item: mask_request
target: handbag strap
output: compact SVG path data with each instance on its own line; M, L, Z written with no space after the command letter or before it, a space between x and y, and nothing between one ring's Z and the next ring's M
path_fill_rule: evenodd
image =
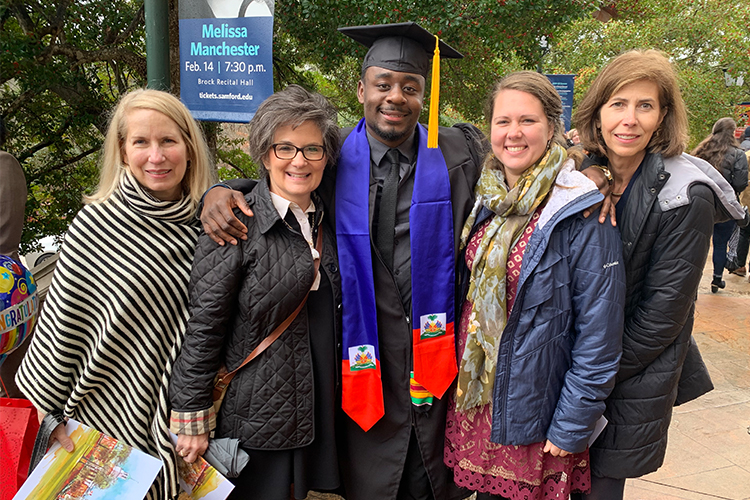
M303 308L309 295L311 288L296 309L290 315L287 319L283 322L256 347L236 369L220 377L216 384L225 387L230 383L238 371L258 356L273 344L273 343L291 324ZM320 263L322 259L322 251L323 231L322 227L319 227L317 236L316 247L319 257L313 261L315 270L313 284L317 279Z

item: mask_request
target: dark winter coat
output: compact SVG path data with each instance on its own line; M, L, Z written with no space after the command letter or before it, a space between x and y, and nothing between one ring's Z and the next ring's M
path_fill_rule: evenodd
M584 451L596 423L603 413L606 399L614 385L621 351L625 292L625 272L622 259L622 246L619 231L607 221L601 225L596 217L584 218L581 212L603 198L594 185L577 172L567 172L565 188L553 190L525 250L515 302L510 317L501 337L493 397L492 441L507 445L525 445L549 440L561 449L575 453Z
M225 362L229 372L240 365L250 352L296 309L312 286L314 278L314 264L309 245L296 227L281 218L273 204L266 179L261 181L246 198L255 217L235 212L248 229L248 238L237 245L219 246L203 233L199 238L190 281L190 318L185 342L175 367L170 387L172 406L182 412L199 411L211 407L213 380L221 363ZM239 371L229 386L218 417L217 437L239 437L243 448L271 450L292 449L310 444L314 438L313 405L313 375L306 305L284 333L258 357ZM328 224L320 222L323 217L323 204L317 200L313 227L325 232L320 270L331 281L335 304L341 304L340 285L334 235ZM332 350L338 332L329 332Z
M607 401L605 416L610 422L591 449L591 473L600 477L621 478L638 477L657 470L663 462L667 443L667 433L674 404L693 399L713 388L692 336L695 299L709 247L714 223L742 215L730 188L716 173L707 162L684 155L663 160L659 154L647 154L641 165L641 174L634 182L622 216L618 223L622 237L627 286L622 357L615 387Z
M740 148L730 147L725 154L720 166L719 170L723 177L727 180L738 195L748 186L748 162L745 154Z

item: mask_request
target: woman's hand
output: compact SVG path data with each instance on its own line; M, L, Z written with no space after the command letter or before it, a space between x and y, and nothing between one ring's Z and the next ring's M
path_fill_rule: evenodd
M65 428L65 424L61 423L54 429L50 435L47 447L49 449L55 442L59 442L64 449L68 452L72 452L74 450L74 446L73 442L67 434ZM40 425L44 419L46 413L38 409L37 410L37 414Z
M189 463L193 463L198 457L203 455L207 449L209 444L208 433L196 435L189 435L179 434L177 444L175 448L176 452L182 457L185 462Z
M57 441L69 453L74 450L74 446L73 442L66 433L65 424L60 423L51 434L49 439L48 448L53 445Z
M233 209L238 208L249 217L254 215L241 192L217 186L209 190L204 196L203 207L200 218L205 232L213 241L222 246L227 242L233 245L237 245L237 239L247 240L247 228L234 214Z
M549 453L553 456L566 457L564 456L570 455L570 453L554 445L551 441L547 440L543 452L545 453Z

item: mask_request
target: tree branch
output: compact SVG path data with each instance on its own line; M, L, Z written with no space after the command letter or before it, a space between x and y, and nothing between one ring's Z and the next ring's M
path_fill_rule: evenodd
M219 152L218 154L219 160L228 165L235 170L240 173L243 178L248 178L248 175L238 166L233 163L228 159L226 158Z
M38 93L34 90L29 89L23 92L15 98L7 108L3 111L2 116L9 116L14 114L26 103L30 101L33 96Z
M17 160L21 163L32 156L37 152L55 143L70 126L72 122L71 118L69 116L57 131L48 135L47 139L37 144L17 155Z
M67 159L61 163L51 167L45 169L38 172L29 182L46 175L54 171L60 170L85 158L98 151L102 147L99 145L89 149L73 157Z
M128 64L135 69L141 76L146 77L146 59L127 49L117 47L115 48L106 48L95 51L87 51L75 48L65 44L63 45L54 45L50 46L48 56L63 55L73 60L73 66L79 66L92 63L99 62L120 61Z

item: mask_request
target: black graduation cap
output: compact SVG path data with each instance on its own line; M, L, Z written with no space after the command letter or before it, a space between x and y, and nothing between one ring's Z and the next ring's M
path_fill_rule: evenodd
M370 48L364 59L362 69L363 73L369 66L376 66L395 71L419 74L426 78L430 68L430 62L433 56L436 42L436 37L413 21L402 23L346 27L337 28L340 32L365 46ZM439 44L440 57L460 59L464 56L440 39Z

